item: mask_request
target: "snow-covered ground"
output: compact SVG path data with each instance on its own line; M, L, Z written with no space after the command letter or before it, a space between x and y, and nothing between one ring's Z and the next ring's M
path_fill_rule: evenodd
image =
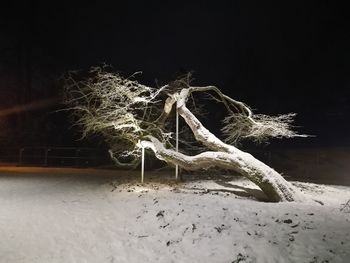
M84 169L55 169L0 167L0 263L35 262L98 262L283 262L350 262L350 208L344 204L350 199L350 187L318 185L307 183L295 183L311 200L305 203L269 203L255 200L250 194L261 196L260 192L250 183L240 178L217 177L200 180L188 177L187 183L173 184L165 172L159 173L146 173L147 182L143 185L137 183L137 173Z

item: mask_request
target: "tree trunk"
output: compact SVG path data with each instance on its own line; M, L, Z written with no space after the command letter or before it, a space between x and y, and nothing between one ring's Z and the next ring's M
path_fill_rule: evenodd
M238 150L236 153L232 153L208 151L194 156L188 156L170 149L166 149L163 144L153 137L149 136L150 141L142 141L141 146L153 150L157 158L181 167L187 170L194 170L207 169L213 167L218 167L233 170L239 173L258 185L268 198L272 201L300 201L303 199L301 193L296 189L279 174L274 170L247 153Z
M177 108L180 115L190 127L196 139L211 150L194 156L188 156L165 148L163 144L153 137L149 136L150 141L141 141L143 147L152 149L158 158L165 161L179 166L187 170L192 170L207 169L211 167L218 167L233 170L244 176L251 181L260 187L267 197L272 201L301 201L304 199L302 193L291 184L284 179L279 173L254 157L250 154L242 151L232 145L226 144L205 128L192 112L187 109L186 105L186 101L191 92L197 91L192 87L181 90L177 98Z

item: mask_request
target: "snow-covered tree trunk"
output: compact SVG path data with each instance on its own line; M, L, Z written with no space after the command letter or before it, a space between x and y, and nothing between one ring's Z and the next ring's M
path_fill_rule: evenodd
M232 145L221 140L204 127L192 111L187 108L187 102L194 92L206 93L214 100L223 104L228 112L228 116L223 121L224 126L222 130L227 142L234 143L241 139L250 139L261 141L271 137L279 138L301 136L292 131L289 125L294 114L287 114L276 116L254 115L248 106L224 94L215 86L194 87L189 85L189 79L180 79L156 89L143 85L132 79L133 76L124 78L117 74L105 72L99 67L91 69L91 77L84 81L75 81L73 73L67 76L66 101L77 116L77 122L83 129L83 137L89 133L97 133L102 134L111 146L110 155L118 166L137 165L141 149L151 149L159 159L163 160L170 164L177 165L187 170L196 170L217 167L233 170L244 176L258 186L271 201L303 201L303 195L292 184L288 182L277 172L248 153L242 151ZM209 150L193 156L187 155L183 152L178 152L173 144L170 115L174 107L193 133L195 140ZM126 163L121 161L126 158Z
M299 201L303 200L302 194L290 183L285 180L280 174L270 167L252 156L251 154L244 152L233 146L225 143L218 138L202 125L202 124L186 106L186 101L191 92L197 91L195 88L181 89L181 93L177 95L177 102L176 106L179 114L190 127L196 139L213 151L206 152L193 156L188 156L169 149L166 149L162 143L152 136L149 136L150 141L141 141L142 147L152 149L158 158L172 164L177 165L187 170L192 170L207 169L211 167L218 167L233 170L244 176L251 181L260 187L270 201ZM172 106L168 103L175 103L171 100L166 100L169 102L164 106L168 108Z
M187 170L194 170L207 169L212 167L216 167L233 170L246 177L260 187L269 200L277 202L282 201L302 201L303 199L301 193L288 182L278 173L274 170L247 153L238 150L234 153L221 152L217 151L209 151L193 156L188 156L170 149L166 149L164 145L155 138L150 136L149 140L141 141L141 145L146 148L152 149L157 158L181 167Z

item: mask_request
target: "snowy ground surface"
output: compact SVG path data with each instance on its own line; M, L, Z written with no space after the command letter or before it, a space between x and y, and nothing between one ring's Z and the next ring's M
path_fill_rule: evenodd
M350 262L350 207L345 204L350 198L350 188L343 186L330 186L305 183L295 183L311 200L305 203L269 203L253 199L252 194L263 200L261 192L248 182L239 177L217 176L210 178L188 177L186 183L173 184L167 172L155 173L146 172L147 181L142 187L137 181L139 173L85 169L56 169L5 167L0 167L0 263L35 262L98 262L260 262Z

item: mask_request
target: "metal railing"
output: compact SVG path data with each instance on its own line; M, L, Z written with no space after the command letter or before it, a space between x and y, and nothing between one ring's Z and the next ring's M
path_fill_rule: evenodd
M262 151L256 150L250 151L254 156L283 174L288 179L294 178L295 179L301 178L326 183L344 183L350 186L350 178L349 174L350 168L350 147L336 147L332 148L279 149L268 151ZM6 164L15 165L41 166L56 167L94 167L109 166L113 164L107 150L99 148L67 147L34 147L12 148L0 148L0 165ZM159 168L158 163L153 161L151 157L146 163L146 169L152 169Z
M18 165L29 165L52 166L88 167L106 165L111 163L107 150L103 149L82 147L23 147L21 148L5 148L0 151L0 162L7 163L12 163Z

